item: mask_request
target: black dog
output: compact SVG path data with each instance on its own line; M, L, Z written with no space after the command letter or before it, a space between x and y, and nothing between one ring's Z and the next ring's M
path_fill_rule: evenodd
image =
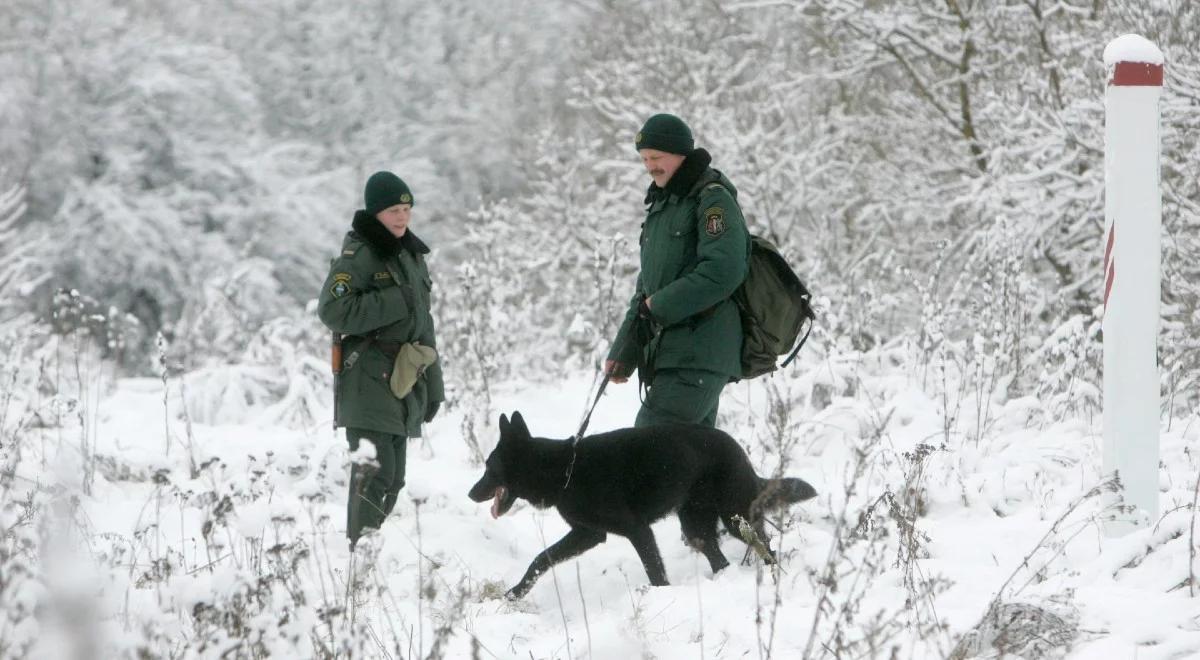
M519 497L541 508L555 506L572 531L534 558L522 580L507 593L508 598L522 598L544 571L605 541L607 532L628 538L639 555L652 585L668 585L663 563L650 524L676 510L686 539L706 556L714 573L729 565L717 544L717 520L721 519L733 535L740 538L734 515L747 520L766 544L761 515L767 510L814 497L816 490L802 479L762 479L755 473L744 450L726 432L699 426L670 426L624 429L586 437L577 443L532 437L519 413L500 417L500 440L486 462L486 471L468 494L477 503L493 498L492 517L504 515ZM768 561L775 560L768 546Z

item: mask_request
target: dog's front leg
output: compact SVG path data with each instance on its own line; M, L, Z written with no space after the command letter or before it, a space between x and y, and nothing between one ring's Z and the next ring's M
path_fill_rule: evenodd
M600 531L578 527L574 527L564 537L535 557L520 582L507 592L506 597L511 600L523 597L530 589L539 577L553 565L576 556L589 549L603 542L606 538L606 534Z
M656 586L664 586L668 585L664 564L651 528L647 525L633 530L627 535L638 554L648 575L651 585Z

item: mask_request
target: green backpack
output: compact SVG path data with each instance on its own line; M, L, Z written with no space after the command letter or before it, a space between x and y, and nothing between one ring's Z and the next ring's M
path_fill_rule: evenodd
M774 245L767 239L751 234L751 251L747 276L732 296L739 309L744 338L741 358L743 379L750 379L776 370L777 357L788 355L782 366L787 367L809 336L815 316L811 304L811 294ZM810 321L807 333L796 343L806 319Z

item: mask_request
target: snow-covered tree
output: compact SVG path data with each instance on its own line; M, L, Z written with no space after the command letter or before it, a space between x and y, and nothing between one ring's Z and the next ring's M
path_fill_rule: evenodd
M39 277L45 277L36 272L29 247L19 231L20 223L25 213L24 189L17 184L6 190L0 189L0 252L6 256L0 267L0 291L5 292L0 298L0 335L7 334L6 327L19 323L24 315L24 308L21 304L21 297L36 285Z
M422 236L453 237L464 213L486 193L503 193L521 186L512 152L548 108L558 64L550 55L565 33L546 26L568 24L573 11L546 13L522 3L326 3L280 0L236 7L222 1L152 3L134 14L112 0L15 1L0 9L0 72L5 73L0 153L28 186L27 226L53 230L53 246L40 257L51 273L33 300L46 313L51 289L67 286L138 316L149 340L158 329L187 334L195 318L177 323L204 290L225 289L242 309L243 336L311 299L361 197L362 182L373 169L394 169L417 191ZM173 345L203 352L208 348L177 337ZM252 285L238 275L254 263Z

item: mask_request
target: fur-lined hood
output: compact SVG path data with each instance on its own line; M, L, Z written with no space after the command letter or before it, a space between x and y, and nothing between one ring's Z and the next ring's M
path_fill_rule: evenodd
M424 255L430 252L430 248L409 229L402 237L397 238L374 216L361 209L356 212L352 221L352 231L381 258L385 259L397 256L401 249L406 249L414 255Z
M705 149L697 148L687 155L683 162L664 188L659 187L656 183L652 182L648 188L644 204L648 205L661 198L673 196L677 198L684 198L693 192L709 170L712 159L710 154ZM712 179L721 178L718 172Z

